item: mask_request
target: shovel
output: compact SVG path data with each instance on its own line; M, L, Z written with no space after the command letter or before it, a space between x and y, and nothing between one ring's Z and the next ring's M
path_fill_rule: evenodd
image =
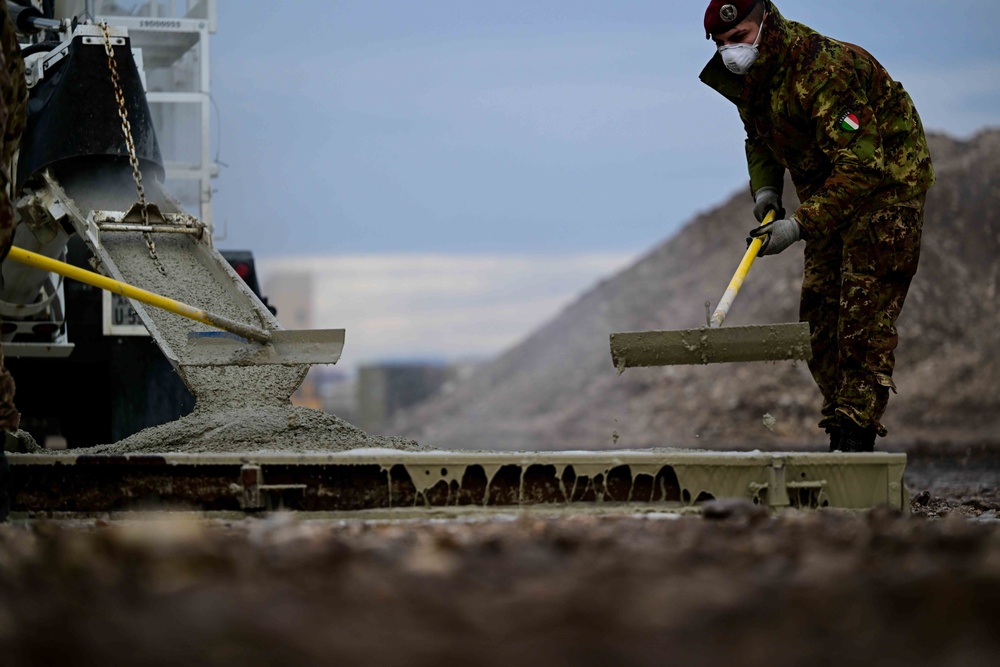
M724 295L706 327L687 330L611 333L610 340L612 360L620 375L625 368L729 362L772 361L792 359L807 360L811 358L810 332L808 323L803 322L771 325L755 325L725 328L720 328L764 242L757 237L750 244ZM765 218L762 225L774 220L775 212L771 211Z
M188 354L184 361L184 365L334 364L340 359L346 335L343 329L317 330L267 330L242 323L133 286L93 272L17 247L11 247L8 258L31 267L60 275L211 326L222 331L208 332L191 332L188 336Z

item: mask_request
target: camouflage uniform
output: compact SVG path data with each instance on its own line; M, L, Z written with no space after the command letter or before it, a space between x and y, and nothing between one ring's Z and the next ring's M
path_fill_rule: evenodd
M785 169L789 171L802 204L794 213L806 243L800 318L811 325L813 358L809 367L824 397L820 427L830 429L848 418L860 427L886 434L880 422L893 386L892 376L897 335L895 324L918 262L925 195L935 178L921 122L908 94L871 55L859 47L827 38L803 25L784 19L770 2L770 13L763 26L758 59L744 77L728 72L717 53L700 78L737 105L746 130L746 150L752 193L767 185L782 191Z
M12 178L13 174L12 163L25 125L27 96L24 66L13 25L5 3L0 3L0 58L0 130L3 142L0 148L0 228L0 263L6 257L12 243L15 220L11 194L13 190ZM0 430L14 430L18 428L20 416L13 402L15 386L12 376L3 365L2 349L0 349Z

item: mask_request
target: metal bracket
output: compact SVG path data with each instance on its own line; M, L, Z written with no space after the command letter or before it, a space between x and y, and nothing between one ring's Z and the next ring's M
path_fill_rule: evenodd
M68 211L59 198L47 187L36 191L28 191L25 195L18 199L15 205L22 219L39 243L43 245L52 241L61 233L66 232L63 223L68 215Z
M142 204L136 203L125 213L114 211L94 211L93 222L98 232L133 232L156 233L172 233L189 234L200 241L204 235L206 225L192 217L184 214L163 214L156 204L147 204L146 211L149 224L143 219Z
M82 42L85 45L94 45L103 47L105 43L103 39L98 37L83 37ZM125 46L126 40L122 37L110 37L108 40L112 46Z
M162 223L166 222L164 216L156 204L148 203L144 205L138 202L131 206L127 212L121 217L120 222L125 223L137 223L158 222Z
M67 57L69 52L69 47L68 44L60 47L56 50L48 57L43 60L42 67L43 72L48 70L63 59Z
M756 503L765 501L770 508L786 508L790 506L801 507L805 506L814 508L822 505L822 495L828 484L827 480L813 480L787 481L784 461L778 459L768 470L768 481L764 483L750 483L749 488Z
M97 26L80 24L57 47L44 56L37 59L30 57L26 62L27 70L26 75L28 87L31 88L44 78L46 72L68 56L72 40L79 36L83 45L94 46L104 46L103 32ZM119 27L111 27L110 31L113 35L109 40L112 46L124 46L126 42L127 30Z
M307 484L282 484L264 485L262 470L259 465L247 464L242 466L240 473L241 508L247 510L281 509L283 505L283 499L286 494L304 495Z

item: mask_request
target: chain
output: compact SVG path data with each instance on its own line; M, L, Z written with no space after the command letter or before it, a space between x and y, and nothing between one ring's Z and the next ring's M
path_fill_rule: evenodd
M123 92L112 45L108 23L103 22L99 24L103 32L105 49L108 59L108 64L118 108L122 131L124 135L130 163L144 225L149 225L149 218L148 207L131 127L128 117L125 97ZM161 274L166 275L166 270L158 258L155 244L149 232L142 232L150 255Z

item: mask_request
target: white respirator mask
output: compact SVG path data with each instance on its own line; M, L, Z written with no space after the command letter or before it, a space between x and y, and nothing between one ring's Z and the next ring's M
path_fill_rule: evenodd
M745 75L757 59L759 55L758 45L760 41L763 28L763 22L767 17L766 13L758 30L758 34L753 44L735 44L719 47L718 51L722 58L724 64L730 71L738 75Z

